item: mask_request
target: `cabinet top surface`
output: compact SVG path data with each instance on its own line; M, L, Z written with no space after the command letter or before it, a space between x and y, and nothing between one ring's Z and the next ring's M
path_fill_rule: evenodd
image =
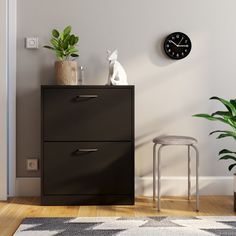
M41 85L41 88L44 89L73 89L77 88L84 89L90 89L88 88L93 89L91 88L100 89L130 89L134 88L134 85L121 85L117 86L107 85Z

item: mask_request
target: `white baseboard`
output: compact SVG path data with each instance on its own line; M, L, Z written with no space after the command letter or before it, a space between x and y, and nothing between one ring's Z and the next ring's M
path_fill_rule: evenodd
M200 195L233 195L233 177L219 176L203 176L199 178L199 191ZM161 195L168 196L187 196L187 177L166 176L161 178ZM152 188L153 184L152 177L136 177L136 187L135 191L136 195L152 196L153 192ZM195 195L195 179L194 176L191 180L191 193Z
M233 195L233 177L219 176L203 176L199 178L199 187L201 195ZM187 195L187 177L179 177L168 176L162 177L161 184L161 194L169 196L182 196ZM16 178L16 196L40 196L40 178ZM135 182L135 190L136 196L140 195L147 196L152 196L152 177L136 177ZM195 192L195 178L191 178L192 188L192 194L196 193Z

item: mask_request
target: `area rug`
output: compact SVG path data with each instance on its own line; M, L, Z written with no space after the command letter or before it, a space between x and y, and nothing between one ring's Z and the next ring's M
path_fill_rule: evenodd
M128 217L90 217L68 218L25 218L13 236L78 236L84 236L88 235L93 236L108 236L117 235L128 236L132 235L137 236L168 236L172 235L177 236L210 236L215 235L226 236L236 236L236 216L219 216L215 217L209 216L200 216L196 217Z

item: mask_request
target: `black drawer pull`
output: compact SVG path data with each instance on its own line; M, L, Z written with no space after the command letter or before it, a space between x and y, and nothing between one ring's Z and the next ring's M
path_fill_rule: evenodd
M77 149L76 152L95 152L99 150L96 148L89 148L87 149Z
M76 98L96 98L99 96L97 95L80 95L76 96Z
M92 95L87 94L89 95L78 95L72 99L76 102L85 101L96 98L99 96L97 95L90 94Z

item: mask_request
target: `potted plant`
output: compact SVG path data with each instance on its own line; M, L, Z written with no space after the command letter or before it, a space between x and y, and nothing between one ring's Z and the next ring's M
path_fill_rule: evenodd
M62 85L76 85L77 83L78 66L76 61L74 60L79 57L78 53L78 49L76 47L78 43L79 39L79 37L71 33L72 28L71 26L67 26L62 32L60 32L56 29L52 29L52 37L50 41L51 45L51 46L46 45L43 47L53 51L54 52L57 59L55 63L55 75L57 84Z
M195 117L199 117L207 119L211 121L218 121L227 125L231 129L227 130L216 130L211 132L210 135L214 134L218 134L217 139L227 138L228 137L232 138L236 141L236 99L232 99L228 101L224 99L215 96L210 98L212 100L217 100L221 102L226 108L226 110L222 111L217 111L211 114L197 114L193 116ZM235 167L236 167L236 151L232 151L227 149L224 149L218 152L220 157L219 160L230 160L231 162L228 168L229 172L230 171ZM236 174L234 174L234 209L236 212Z

